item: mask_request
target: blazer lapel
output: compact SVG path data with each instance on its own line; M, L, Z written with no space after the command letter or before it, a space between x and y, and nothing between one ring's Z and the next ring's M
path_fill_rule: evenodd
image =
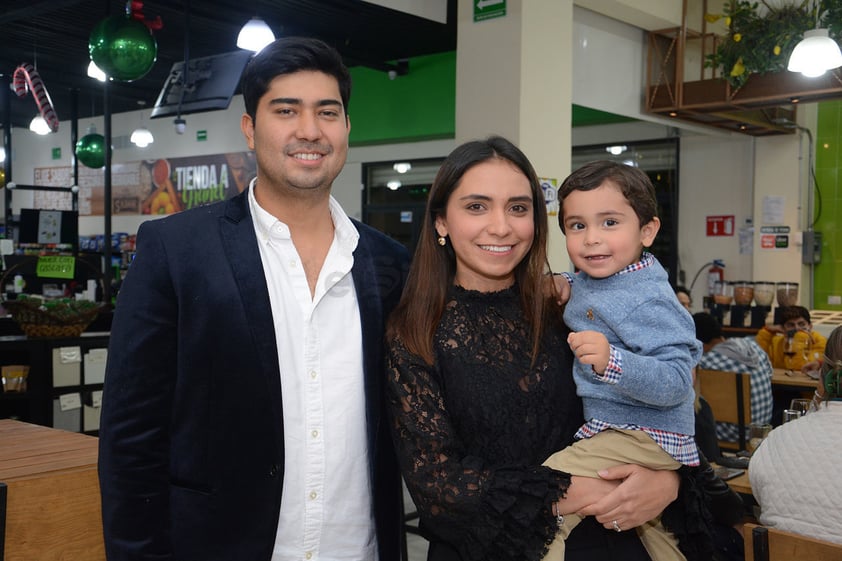
M282 448L283 436L280 375L278 361L278 352L271 306L260 254L253 223L248 208L248 188L227 201L224 215L220 220L220 229L223 246L238 288L237 296L242 304L248 323L248 329L258 351L257 359L260 364L260 372L264 374L275 420L276 438Z

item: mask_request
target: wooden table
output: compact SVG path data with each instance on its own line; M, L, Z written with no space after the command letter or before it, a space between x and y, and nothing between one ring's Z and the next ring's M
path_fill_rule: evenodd
M100 499L96 465L98 438L12 420L4 419L0 421L0 484L5 484L6 501L0 500L0 537L5 529L5 541L0 543L0 561L57 561L71 559L83 559L87 561L105 561L105 556L102 532Z
M772 386L786 386L811 389L816 389L818 381L804 374L799 370L793 370L774 368L772 378Z
M738 493L748 495L752 495L752 490L747 468L742 474L726 481L726 482L732 489ZM711 461L711 465L715 468L719 466Z

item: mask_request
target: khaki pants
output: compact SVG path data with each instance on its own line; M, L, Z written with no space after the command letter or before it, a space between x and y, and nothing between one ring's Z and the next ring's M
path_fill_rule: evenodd
M647 434L643 431L609 429L590 438L577 441L572 445L550 456L543 465L578 476L598 478L597 472L602 469L623 464L634 464L657 470L677 470L681 464L671 457ZM685 558L678 548L677 539L661 525L660 516L636 528L640 539L653 561L684 561ZM577 515L564 515L564 522L542 561L563 561L564 557L565 540L582 519Z

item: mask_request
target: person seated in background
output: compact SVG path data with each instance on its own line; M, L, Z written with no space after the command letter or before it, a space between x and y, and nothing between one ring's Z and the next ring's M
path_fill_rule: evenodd
M752 337L739 337L726 339L722 336L721 327L716 318L706 312L697 312L693 317L696 328L696 337L703 343L703 354L698 365L700 368L750 374L751 423L770 423L772 417L773 403L771 380L773 369L768 356ZM718 422L716 426L716 433L719 440L730 442L739 442L738 426L734 424Z
M842 473L839 468L842 463L842 368L842 326L835 328L828 338L815 394L818 409L801 418L786 423L772 430L751 457L749 473L753 494L760 507L759 520L763 525L824 540L842 544L842 519L839 515L839 506L842 502Z
M683 286L679 285L674 288L674 290L677 298L679 302L686 310L692 314L692 299L691 294L689 289Z
M780 368L805 372L818 370L820 366L820 359L824 352L827 339L819 333L812 331L812 325L809 311L801 306L781 307L779 314L780 324L767 325L758 331L756 341L768 355L774 368Z

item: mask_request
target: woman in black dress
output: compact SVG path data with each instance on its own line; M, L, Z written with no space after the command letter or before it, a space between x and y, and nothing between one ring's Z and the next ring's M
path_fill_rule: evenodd
M649 520L674 501L686 475L652 471L636 466L617 466L599 480L575 477L540 466L549 455L569 444L584 418L571 373L573 357L566 342L567 332L548 277L546 208L540 184L530 162L517 147L499 136L458 146L441 166L432 186L420 239L401 302L392 315L387 332L390 348L387 392L403 475L420 515L422 532L430 542L428 561L511 560L540 560L558 528L556 515L577 512L589 515L568 538L566 560L649 560L635 532L614 532L612 521L620 518L627 529ZM680 518L671 529L686 546L688 509L682 507L678 516L664 515L664 523ZM675 503L699 503L691 496Z

